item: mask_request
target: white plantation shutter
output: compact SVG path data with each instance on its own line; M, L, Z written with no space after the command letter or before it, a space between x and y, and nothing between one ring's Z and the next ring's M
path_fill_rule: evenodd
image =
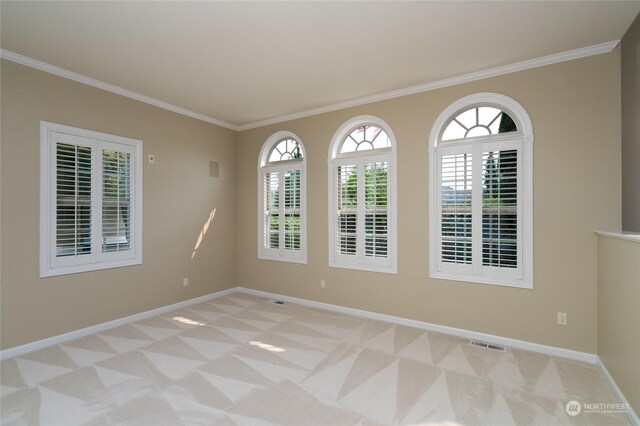
M483 152L483 159L482 164L484 180L483 186L482 227L482 265L501 268L518 268L519 263L518 254L519 205L518 188L518 150L513 150Z
M131 207L132 188L131 183L131 157L129 153L110 150L102 150L102 161L103 165L102 176L102 252L119 252L131 250L132 226L133 213Z
M430 269L431 277L528 288L533 286L532 261L532 216L532 148L533 136L530 121L526 112L517 102L503 95L484 93L463 98L449 106L439 117L431 132L430 175L431 182L430 209Z
M265 171L263 181L263 204L265 208L263 214L263 249L272 255L287 256L297 256L296 252L301 252L301 204L302 200L301 189L301 171L298 164L288 169L282 168L278 171Z
M336 250L340 255L353 256L357 254L357 237L358 191L358 166L355 164L346 164L336 167L337 197L337 227Z
M440 148L438 201L439 211L439 270L445 273L474 275L502 279L518 279L522 276L521 253L521 194L518 187L520 154L519 140L505 140L498 142L488 142L471 146L460 145Z
M349 121L337 131L330 149L330 230L330 266L392 273L396 273L395 248L395 185L393 165L395 166L394 139L385 123L376 117L364 116Z
M264 226L264 243L266 248L276 250L280 248L280 172L270 172L265 174L264 183L264 199L265 211L263 216Z
M260 187L259 206L259 240L258 257L262 259L302 263L306 263L305 230L305 159L302 145L294 135L288 132L278 132L270 137L263 146L261 153L258 167Z
M472 179L472 154L468 152L457 154L443 155L441 162L441 187L440 191L441 221L441 258L443 263L466 264L472 264L472 190L473 186Z
M381 162L367 163L364 164L364 253L365 257L384 258L388 258L388 196L388 161L379 161Z
M297 251L301 250L301 226L300 222L301 218L301 181L300 170L296 169L283 171L282 190L284 199L283 206L283 232L284 250L290 250Z
M42 122L41 154L42 158L41 191L41 276L47 276L129 265L141 263L141 141L98 133L55 124Z
M389 255L389 226L388 203L389 186L388 169L388 155L366 155L362 158L344 158L336 161L336 186L335 191L337 195L336 204L336 233L335 237L337 258L346 263L356 263L364 265L386 266L390 264Z
M92 148L68 143L56 142L55 173L56 190L55 221L55 257L80 256L91 255L92 249ZM58 140L69 139L58 137Z

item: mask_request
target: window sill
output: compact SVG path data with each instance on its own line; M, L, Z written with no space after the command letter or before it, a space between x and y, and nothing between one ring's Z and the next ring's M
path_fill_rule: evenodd
M301 257L301 258L281 256L269 255L259 254L257 258L261 260L274 261L278 261L283 262L303 264L307 264L307 260L306 257Z
M362 271L383 273L392 274L397 274L397 268L390 266L367 265L352 263L335 262L335 261L329 264L330 267L346 269L360 270Z
M529 289L533 289L533 282L524 280L500 280L492 278L488 278L475 276L465 276L442 273L443 272L437 272L433 273L430 273L429 278L463 282L475 284L480 284L501 286L514 288Z
M73 265L54 267L49 267L47 268L43 266L40 273L40 278L43 278L56 276L95 271L122 267L138 265L142 264L142 260L137 258L133 259L128 259L95 263L90 263L78 265Z

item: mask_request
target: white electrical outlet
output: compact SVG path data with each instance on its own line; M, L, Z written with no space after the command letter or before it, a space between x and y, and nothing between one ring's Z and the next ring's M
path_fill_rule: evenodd
M184 277L183 280L183 286L185 286L185 287L189 285L189 279L188 277Z
M557 312L557 324L560 325L564 325L564 326L568 325L568 314L564 312Z
M151 164L155 164L155 156L153 154L149 154L148 157L148 163Z
M322 288L326 288L326 285L325 280L320 280L320 287Z

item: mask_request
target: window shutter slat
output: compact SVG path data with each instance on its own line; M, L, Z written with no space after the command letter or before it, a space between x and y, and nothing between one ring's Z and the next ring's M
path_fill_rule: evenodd
M441 166L441 255L442 262L461 264L471 264L472 260L472 162L473 155L469 153L442 155Z
M337 174L336 178L337 186L337 237L336 241L337 245L336 249L340 254L354 256L356 255L357 230L358 186L358 167L354 164L337 166Z
M83 256L91 254L91 228L92 214L90 200L91 193L92 163L92 148L58 142L56 146L55 170L57 187L55 221L56 229L55 257Z
M112 150L102 150L102 253L121 252L131 250L133 232L131 208L131 185L132 171L130 154Z
M483 152L482 166L483 170L482 244L482 265L503 268L518 268L518 227L517 158L518 154L517 150L505 150Z

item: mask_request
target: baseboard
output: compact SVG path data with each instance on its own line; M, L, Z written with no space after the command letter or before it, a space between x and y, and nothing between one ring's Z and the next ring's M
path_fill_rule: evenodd
M619 402L623 404L627 404L629 408L627 412L627 415L632 425L640 426L640 419L631 406L619 387L600 358L596 356L596 364L599 369L606 379L612 391L619 401Z
M467 330L404 318L320 302L240 287L236 287L236 290L249 294L286 301L312 307L348 314L360 317L393 323L426 330L449 334L469 339L476 339L514 348L595 364L597 356L593 354L540 344Z
M144 319L174 310L186 307L195 304L218 298L237 291L236 287L224 290L170 305L136 314L115 320L99 324L41 340L23 345L0 351L0 360L20 355L54 345L62 343L88 335L126 324Z
M221 297L238 291L268 298L274 298L298 304L361 317L403 325L416 328L448 334L470 339L485 341L514 348L596 364L597 355L567 349L550 346L463 329L451 327L368 311L272 293L240 287L235 287L218 292L122 318L19 346L0 351L0 360L20 355L54 345L136 321L195 304Z

